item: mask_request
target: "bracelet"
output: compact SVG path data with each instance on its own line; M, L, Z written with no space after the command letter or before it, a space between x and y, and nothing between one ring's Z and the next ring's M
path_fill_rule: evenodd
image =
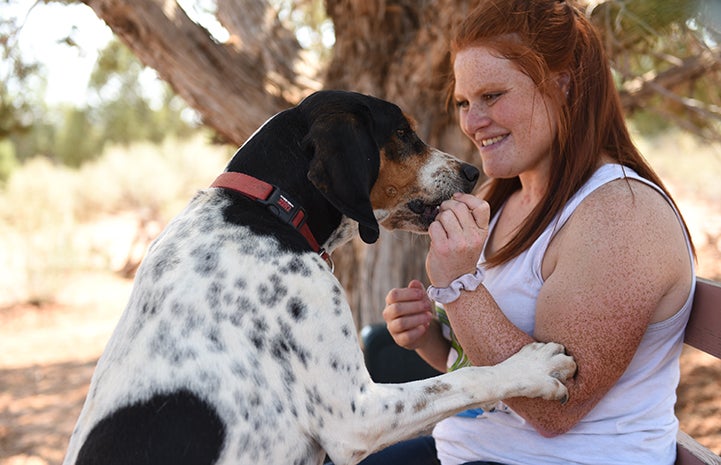
M448 304L458 299L462 290L471 291L476 290L486 276L484 271L479 264L474 273L465 274L452 281L448 287L440 288L430 285L427 289L427 293L430 299L443 304Z

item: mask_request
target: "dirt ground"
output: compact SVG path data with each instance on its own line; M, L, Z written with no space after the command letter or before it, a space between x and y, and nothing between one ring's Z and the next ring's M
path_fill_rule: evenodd
M103 303L91 301L61 301L56 305L40 307L20 306L0 310L0 465L55 465L61 463L68 440L85 396L95 363L119 316L130 288L130 282L110 275L83 276L75 282L77 286L93 290L93 294L104 297ZM717 453L721 453L721 362L689 348L684 354L682 361L682 381L679 391L678 413L682 428Z
M130 292L131 282L115 274L98 272L70 276L51 305L36 306L20 305L0 308L0 465L56 465L62 462L67 442L82 405L95 364L121 313ZM721 361L689 348L682 355L681 385L678 390L677 412L683 429L716 453L721 453ZM699 275L720 279L721 275L721 219L716 202L701 202L694 200L681 205L699 247Z
M58 298L57 304L41 306L20 305L0 310L0 465L41 465L62 463L65 449L86 394L95 364L117 321L129 294L131 282L109 274L94 274L74 277Z

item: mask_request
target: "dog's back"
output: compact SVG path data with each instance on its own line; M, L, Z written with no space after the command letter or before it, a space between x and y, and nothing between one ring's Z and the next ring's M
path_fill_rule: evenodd
M152 443L158 454L177 454L172 463L215 463L219 457L230 463L262 462L281 463L294 456L308 457L308 448L318 448L300 425L322 416L322 406L314 397L326 388L311 388L298 382L299 377L330 385L333 381L311 373L321 366L330 369L342 354L318 353L313 344L331 343L338 338L356 338L339 283L326 271L327 265L314 253L297 254L284 251L274 239L257 235L250 228L224 222L223 213L230 201L222 191L212 190L201 192L152 245L138 272L129 304L98 366L65 463L74 463L72 449L83 443L77 463L82 464L102 450L102 457L118 457L118 463L158 463L143 446ZM184 448L194 453L185 457Z

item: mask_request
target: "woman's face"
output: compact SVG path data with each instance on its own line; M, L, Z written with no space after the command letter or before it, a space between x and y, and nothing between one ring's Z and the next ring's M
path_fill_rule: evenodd
M475 46L458 51L454 63L455 86L454 98L459 111L461 129L474 143L479 150L485 174L491 178L510 178L534 172L546 177L550 164L550 148L557 130L557 118L549 99L541 94L531 78L519 70L512 61L494 55L491 49L481 46Z

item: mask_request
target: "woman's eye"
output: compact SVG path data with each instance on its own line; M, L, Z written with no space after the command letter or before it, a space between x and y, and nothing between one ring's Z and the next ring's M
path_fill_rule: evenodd
M493 103L504 94L501 92L493 92L491 93L487 93L482 96L483 100L488 104L492 104Z
M455 103L456 108L460 109L464 109L468 108L469 104L468 101L464 100L456 100Z

